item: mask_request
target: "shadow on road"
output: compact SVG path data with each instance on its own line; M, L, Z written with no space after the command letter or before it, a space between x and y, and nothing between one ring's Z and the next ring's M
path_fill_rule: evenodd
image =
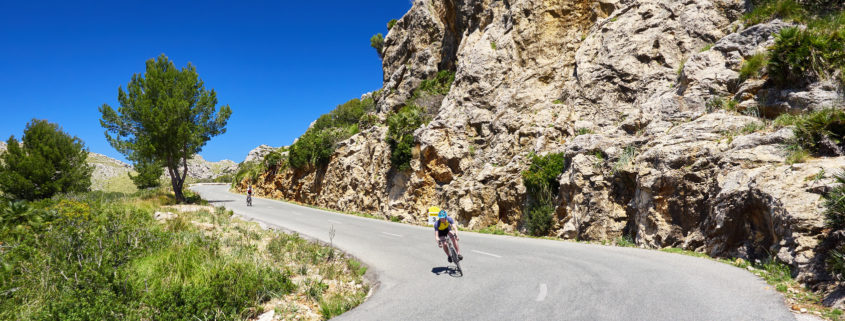
M208 200L208 203L222 203L235 202L235 200Z
M449 266L447 267L436 267L432 268L431 272L437 275L446 274L453 277L462 277L462 273L458 272L456 268L454 267Z

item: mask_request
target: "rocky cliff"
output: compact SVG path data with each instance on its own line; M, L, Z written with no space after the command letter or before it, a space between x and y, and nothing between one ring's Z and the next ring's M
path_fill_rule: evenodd
M428 205L436 204L447 209L470 230L495 225L508 230L522 230L528 196L520 174L529 167L531 154L563 153L568 163L559 178L551 234L570 239L601 241L629 236L637 245L650 248L679 247L721 257L737 257L754 260L772 255L795 268L799 281L822 288L837 285L823 267L823 253L830 249L821 198L845 163L843 154L812 158L802 163L787 162L788 152L783 145L794 139L792 128L770 124L777 114L844 107L840 83L821 80L790 89L772 86L765 78L741 79L740 68L747 59L770 48L778 31L795 24L777 20L746 27L740 18L747 8L743 0L660 1L656 0L576 0L472 1L417 0L386 36L383 62L384 86L376 101L381 120L407 103L421 83L443 69L455 71L455 79L447 95L437 98L431 121L414 132L415 145L409 171L401 171L392 166L386 126L373 126L339 144L328 165L266 173L258 186L258 193L345 211L367 212L417 223L424 222ZM714 104L720 96L731 100L729 109Z

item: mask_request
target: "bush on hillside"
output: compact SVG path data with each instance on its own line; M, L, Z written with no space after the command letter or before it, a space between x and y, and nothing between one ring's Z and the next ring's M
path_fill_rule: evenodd
M827 226L837 230L845 228L845 169L835 176L836 184L830 192L824 197L825 213Z
M307 130L289 149L288 162L293 168L301 168L309 166L321 166L327 164L335 150L336 144L359 132L358 125L361 119L375 108L374 100L369 97L362 100L354 99L338 106L332 111L319 117L312 127Z
M845 83L842 73L843 67L845 67L845 14L839 16L837 26L809 27L803 30L798 28L787 28L780 31L775 38L775 43L771 48L768 66L769 73L777 84L783 86L795 86L833 77L838 77L839 81Z
M743 19L747 25L753 25L777 19L783 20L788 22L791 21L802 22L806 20L808 13L806 9L800 4L793 0L757 0L752 2L753 9L744 15Z
M290 293L295 287L290 278L290 272L254 258L254 246L242 241L222 241L199 230L181 216L162 225L153 219L152 211L115 203L126 197L121 194L87 193L62 196L28 204L13 212L48 216L42 220L50 226L37 233L28 233L13 241L4 232L15 227L0 222L0 298L0 320L82 320L143 319L155 314L155 319L178 320L210 319L235 320L254 318L259 305L268 299ZM160 196L157 192L144 191L136 195L141 198ZM228 214L214 216L217 223L227 220ZM5 211L8 204L0 206Z
M566 160L563 153L556 153L543 156L530 155L531 163L530 168L522 173L523 183L526 187L529 198L523 221L524 226L530 235L541 236L547 235L553 225L554 211L555 207L554 200L559 191L559 183L557 177L566 169Z
M740 69L739 74L741 82L753 78L758 78L763 74L763 69L767 63L767 55L764 53L758 53L751 56L744 61Z
M447 95L455 78L455 72L448 70L440 70L434 78L423 80L413 94L413 99L417 98L425 94L434 95Z
M555 153L542 156L530 154L531 164L528 170L522 172L523 182L527 189L530 195L539 195L546 190L555 196L558 192L559 188L558 176L563 173L566 167L566 161L563 153Z
M413 133L418 128L429 121L422 109L413 105L403 106L399 111L390 114L387 119L388 128L387 137L387 141L391 149L391 162L396 169L402 171L410 169L410 162L412 158L412 150L415 145Z
M845 148L845 111L834 109L825 109L820 111L814 112L798 117L794 122L795 127L794 129L795 139L798 145L814 153L821 155L839 155Z
M66 133L56 124L34 119L27 124L20 146L17 139L13 136L7 140L7 151L0 156L0 189L7 198L30 200L49 198L58 193L86 191L90 188L93 169L87 162L88 151L81 140Z
M387 23L387 27L388 31L392 29L398 21L396 20L398 19L392 19Z
M379 57L382 58L384 53L383 54L384 44L384 39L383 34L379 33L371 37L370 41L371 47L375 49L376 50Z

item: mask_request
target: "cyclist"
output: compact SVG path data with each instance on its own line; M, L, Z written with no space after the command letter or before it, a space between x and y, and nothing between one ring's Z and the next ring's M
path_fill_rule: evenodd
M452 241L456 251L457 251L459 260L463 259L460 249L457 242L459 239L457 235L457 228L453 228L454 220L448 216L446 210L441 210L438 215L438 219L434 225L436 242L441 249L442 247L447 256L447 259L451 264L452 260L449 254L448 247L443 246L442 242L446 242L448 237Z
M251 184L250 184L247 190L247 196L248 194L247 201L249 203L251 203L252 196L253 194L253 190Z

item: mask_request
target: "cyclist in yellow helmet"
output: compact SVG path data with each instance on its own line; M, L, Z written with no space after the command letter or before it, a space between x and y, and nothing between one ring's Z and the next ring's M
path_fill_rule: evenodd
M441 210L438 215L438 219L434 225L436 242L441 249L442 247L447 256L447 260L451 263L452 261L447 247L443 246L442 242L446 242L447 238L451 240L458 254L458 259L461 260L463 259L458 243L459 239L457 235L457 228L451 228L454 224L454 220L448 216L446 210Z

